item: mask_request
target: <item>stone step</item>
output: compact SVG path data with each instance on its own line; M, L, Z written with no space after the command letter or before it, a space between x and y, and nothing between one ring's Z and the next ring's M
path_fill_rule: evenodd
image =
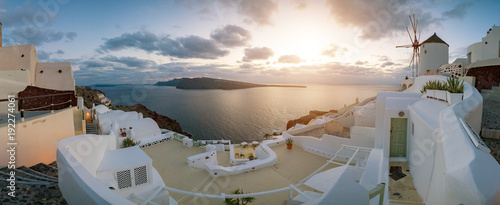
M500 86L492 86L491 90L495 91L500 92Z

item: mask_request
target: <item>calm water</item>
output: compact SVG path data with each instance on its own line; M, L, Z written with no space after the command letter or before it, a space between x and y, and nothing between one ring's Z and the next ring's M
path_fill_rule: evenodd
M168 86L131 85L112 87L97 87L111 99L113 104L130 105L140 103L160 114L165 115L178 121L184 130L192 134L195 139L220 139L243 140L260 139L265 133L270 133L275 129L285 130L288 121L308 114L310 110L320 110L324 111L341 108L346 104L352 104L358 96L360 101L371 96L375 96L377 92L398 89L399 85L309 85L305 88L257 88L234 90L183 90Z

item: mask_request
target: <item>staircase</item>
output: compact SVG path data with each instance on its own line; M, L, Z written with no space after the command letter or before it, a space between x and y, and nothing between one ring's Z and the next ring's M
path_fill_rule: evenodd
M91 123L87 124L86 125L86 134L98 134L97 131L96 127Z
M495 101L500 102L500 85L498 86L492 86L491 89L483 89L481 90L481 94L483 98L483 101Z
M5 204L67 204L60 191L58 185L58 176L57 163L54 162L49 165L42 163L29 167L24 166L18 167L15 169L8 169L8 167L0 168L0 186L4 187L6 192L11 190L5 187L10 186L11 181L6 180L11 177L10 172L15 170L15 198L9 197L7 193L0 195L0 203Z

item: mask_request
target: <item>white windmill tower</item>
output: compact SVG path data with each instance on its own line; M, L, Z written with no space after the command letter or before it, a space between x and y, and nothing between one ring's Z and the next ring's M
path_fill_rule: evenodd
M434 33L433 35L423 42L421 43L420 56L420 63L418 71L419 75L425 74L430 71L436 72L438 68L442 65L448 64L449 52L449 45Z

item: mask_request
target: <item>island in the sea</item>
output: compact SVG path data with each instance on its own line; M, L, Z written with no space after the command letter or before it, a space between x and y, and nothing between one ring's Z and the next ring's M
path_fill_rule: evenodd
M175 86L179 89L222 89L224 90L241 89L259 87L289 87L302 88L306 88L306 86L294 85L278 85L256 84L243 82L220 79L209 78L205 77L199 78L179 78L173 79L169 81L160 81L153 85L160 86Z

